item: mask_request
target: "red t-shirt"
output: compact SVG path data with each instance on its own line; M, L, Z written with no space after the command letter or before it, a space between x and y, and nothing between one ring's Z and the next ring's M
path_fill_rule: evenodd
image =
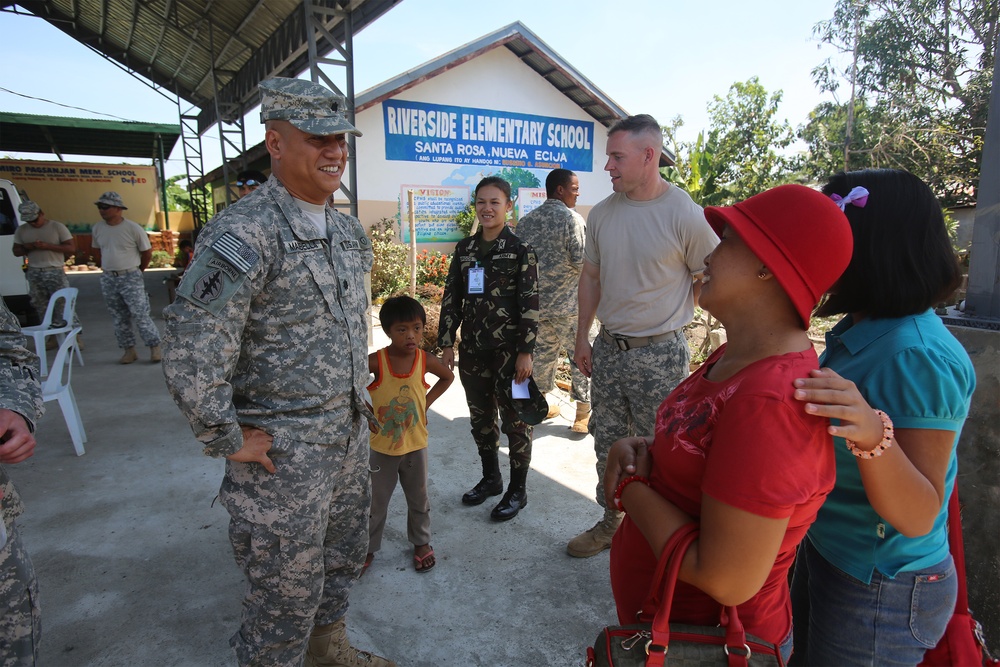
M819 367L814 349L759 360L722 382L712 382L703 377L724 351L722 347L668 396L658 410L651 454L654 462L649 481L653 489L686 513L698 518L703 495L759 516L790 519L776 562L759 593L738 607L740 618L748 632L777 645L785 639L791 627L791 609L786 575L797 548L835 482L834 452L827 419L806 414L800 401L793 399L793 379L807 377L808 371ZM627 515L613 539L611 554L611 582L621 624L632 623L647 598L657 560L644 536ZM671 612L671 621L708 625L718 625L720 604L694 586L678 581Z

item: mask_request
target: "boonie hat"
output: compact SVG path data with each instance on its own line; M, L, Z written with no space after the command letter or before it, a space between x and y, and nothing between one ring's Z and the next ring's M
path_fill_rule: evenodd
M807 329L812 311L822 295L831 288L849 264L853 249L853 237L848 219L835 202L820 192L801 185L791 184L780 186L751 197L730 207L705 207L705 217L719 236L727 223L773 274L792 302L804 325Z
M271 120L285 120L300 130L309 134L321 136L348 133L361 136L361 132L348 122L345 115L346 109L345 98L316 83L299 79L283 77L275 77L261 82L258 87L261 95L261 123Z
M100 204L116 207L127 210L120 195L116 192L112 191L107 191L101 195L99 199L95 201L95 205Z
M18 208L19 214L23 222L33 222L39 217L41 210L37 203L29 200L21 203Z
M518 415L519 419L529 425L536 425L542 422L548 413L549 407L544 395L540 392L533 378L529 376L528 383L529 399L512 398L512 385L505 381L505 390Z

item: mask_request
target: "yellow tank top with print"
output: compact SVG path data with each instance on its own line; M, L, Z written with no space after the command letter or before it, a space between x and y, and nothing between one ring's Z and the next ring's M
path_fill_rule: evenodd
M373 450L384 454L398 456L427 447L428 432L426 425L426 395L430 385L425 382L424 377L426 370L426 352L418 349L415 354L413 365L407 375L397 375L393 373L387 354L387 347L378 351L378 378L368 386L380 432L371 435L370 445Z

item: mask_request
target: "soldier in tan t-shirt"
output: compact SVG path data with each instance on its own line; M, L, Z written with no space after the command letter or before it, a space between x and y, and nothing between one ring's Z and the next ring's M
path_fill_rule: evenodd
M103 271L101 278L102 293L114 324L116 340L124 352L119 363L128 364L138 360L132 326L134 320L144 342L150 349L150 360L155 363L161 360L160 335L150 315L150 307L142 276L152 256L151 244L145 231L136 223L123 217L122 211L127 210L118 192L110 191L104 193L95 203L103 220L92 228L92 244Z
M598 480L595 499L605 510L599 523L570 541L566 550L574 557L590 557L607 548L623 514L606 506L603 486L608 450L618 438L653 435L656 410L662 401L688 374L690 354L682 328L691 321L700 285L696 280L704 269L704 259L719 242L706 220L701 207L684 191L666 182L658 171L663 138L658 122L647 114L622 119L609 129L606 170L611 177L614 193L592 209L587 221L585 255L578 291L579 312L574 362L591 380L592 417L589 426L596 447ZM595 317L603 324L592 346L586 336Z
M31 302L39 317L44 317L51 295L69 285L64 268L65 257L75 252L75 245L72 233L60 222L49 220L36 202L28 200L19 205L19 214L24 224L18 227L14 234L12 252L16 257L28 257L28 267L26 274ZM62 307L55 309L52 325L62 327L66 323L61 319ZM80 326L78 317L74 314L73 327ZM55 343L54 338L49 341Z

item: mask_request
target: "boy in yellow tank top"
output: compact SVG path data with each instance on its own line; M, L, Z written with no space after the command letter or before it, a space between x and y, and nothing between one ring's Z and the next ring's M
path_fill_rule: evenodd
M372 490L368 553L364 568L368 568L380 547L389 503L398 479L407 501L407 535L414 548L414 567L419 572L426 572L435 565L434 552L430 544L430 523L427 487L427 409L453 382L454 374L436 357L419 349L427 316L420 303L406 295L387 299L380 309L381 326L391 341L389 346L369 355L369 369L376 377L369 387L377 423L372 423L370 462ZM439 378L432 387L423 380L426 372Z

